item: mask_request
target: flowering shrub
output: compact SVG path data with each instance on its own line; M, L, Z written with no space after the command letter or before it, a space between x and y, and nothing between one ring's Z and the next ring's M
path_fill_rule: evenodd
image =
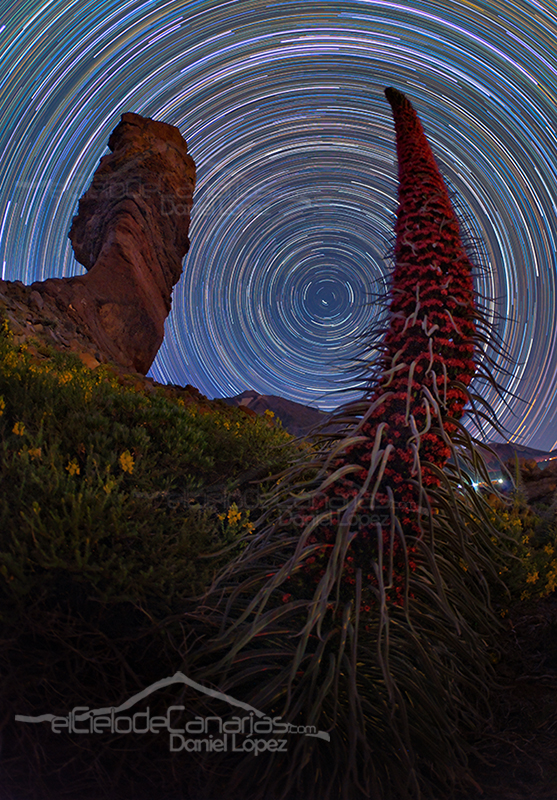
M2 796L55 797L63 790L78 796L138 796L147 779L162 796L173 796L176 759L165 744L157 750L158 737L121 737L117 743L119 767L115 769L115 738L76 743L70 736L63 744L46 726L25 726L13 719L17 713L48 713L84 702L99 708L118 698L123 700L183 666L186 651L183 613L212 581L215 570L225 565L254 527L237 485L246 470L257 468L260 479L283 469L299 449L280 427L221 403L201 402L198 394L173 397L165 387L136 387L137 378L122 376L108 365L89 370L75 357L32 345L16 346L7 324L0 325L0 655L2 722ZM224 520L217 519L221 508L226 508Z
M87 369L78 358L53 351L38 352L32 345L15 346L8 325L2 321L0 336L0 479L3 489L0 499L0 561L7 584L0 579L0 593L6 588L10 598L48 589L51 570L77 571L106 597L143 591L141 573L151 571L144 590L165 595L169 585L159 548L154 568L152 551L161 536L172 550L181 539L184 554L217 549L252 530L248 512L232 503L225 531L217 519L217 507L226 502L226 486L254 462L271 474L287 464L291 437L280 428L219 403L203 407L165 398L163 391L147 394L122 384L110 366ZM214 563L199 562L196 575L188 554L184 572L188 576L180 591L187 594L201 589L214 570ZM220 483L220 493L192 506L189 499L193 493L204 497L205 486ZM148 531L144 544L129 551L129 539ZM124 566L119 562L125 552L131 558ZM87 557L83 556L84 539L88 539Z
M511 507L502 504L496 496L490 496L490 520L494 528L510 541L507 551L511 553L514 558L503 558L500 567L500 573L510 594L506 595L500 590L496 596L501 616L506 616L510 604L538 599L549 596L557 587L557 533L554 523L544 522L526 503L518 492Z

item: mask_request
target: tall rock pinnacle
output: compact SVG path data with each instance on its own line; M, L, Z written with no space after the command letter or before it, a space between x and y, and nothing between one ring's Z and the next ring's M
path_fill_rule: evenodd
M144 373L148 371L163 340L165 320L170 310L172 289L180 277L183 258L189 247L188 233L195 178L195 165L187 150L187 145L176 127L132 113L125 113L109 139L110 154L102 158L91 185L81 200L69 234L77 260L88 270L88 274L68 279L50 279L31 287L42 294L54 295L59 307L66 306L68 315L90 335L103 355L125 367Z

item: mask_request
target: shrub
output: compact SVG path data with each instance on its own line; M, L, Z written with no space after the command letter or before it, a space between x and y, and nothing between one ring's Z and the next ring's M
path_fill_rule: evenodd
M0 336L0 667L2 674L3 792L12 787L17 798L75 796L125 794L136 784L134 796L140 797L147 780L174 787L169 750L155 746L161 766L153 768L144 752L153 745L150 737L118 737L110 743L95 737L72 741L43 727L14 722L14 714L64 713L85 701L90 706L125 700L151 683L183 667L185 635L182 616L231 556L243 547L241 538L250 535L249 509L244 508L246 471L255 468L261 480L287 465L293 451L292 438L269 420L249 417L220 403L192 402L188 394L169 399L164 388L151 390L126 386L110 366L89 370L76 357L15 344L5 323Z
M557 534L555 523L543 519L529 506L520 492L515 491L512 506L502 504L500 499L493 494L489 499L491 508L490 520L494 528L504 537L507 544L504 550L512 556L501 554L500 573L504 579L508 593L496 592L500 616L506 616L510 606L518 606L524 602L539 600L552 594L557 587Z

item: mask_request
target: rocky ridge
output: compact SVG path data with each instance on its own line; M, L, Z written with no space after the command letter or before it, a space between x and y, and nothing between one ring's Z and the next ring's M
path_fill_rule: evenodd
M256 390L246 390L238 396L223 398L227 404L236 406L245 411L262 415L269 411L280 420L285 430L295 436L305 436L314 428L323 423L329 418L329 414L319 409L314 408L277 396L260 395Z

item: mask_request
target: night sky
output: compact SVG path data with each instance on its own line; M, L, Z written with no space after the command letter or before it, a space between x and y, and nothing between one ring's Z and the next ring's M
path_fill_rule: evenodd
M524 400L512 400L513 415L492 392L487 394L515 441L545 450L557 446L557 350L555 288L557 173L557 6L552 2L375 2L303 2L88 0L0 2L0 263L3 278L26 282L81 273L67 237L72 217L122 112L132 111L179 126L197 166L198 179L184 275L175 289L165 340L150 374L162 382L193 384L209 397L235 395L249 388L329 409L349 396L343 389L355 384L354 359L365 347L365 333L385 310L385 294L396 202L396 162L392 118L382 90L391 85L406 93L418 111L431 145L483 265L476 282L498 333L516 362L501 383ZM495 345L490 354L503 366L508 365Z

